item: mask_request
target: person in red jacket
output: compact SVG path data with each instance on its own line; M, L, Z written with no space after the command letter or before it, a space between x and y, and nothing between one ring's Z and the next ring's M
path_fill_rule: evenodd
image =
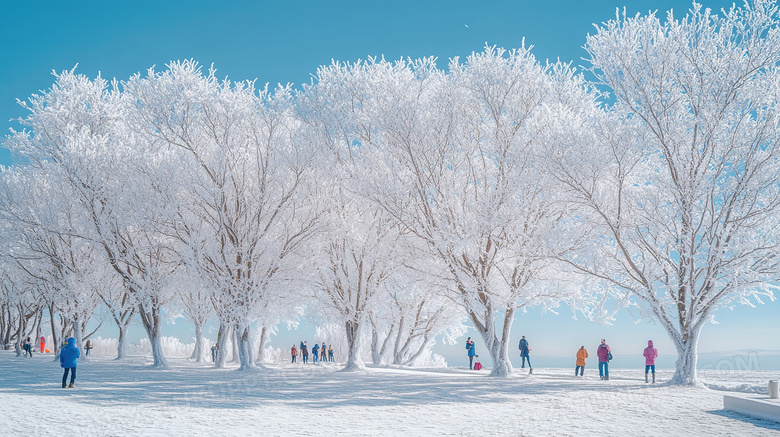
M45 343L45 337L43 336L41 336L39 340L40 352L43 353L44 353Z
M290 362L295 363L296 361L297 353L298 353L297 349L295 345L293 345L291 349L291 353L292 361Z
M651 369L652 371L652 383L655 384L655 360L658 355L657 349L653 345L653 341L649 339L647 348L644 349L643 355L646 359L645 378L645 382L648 383L648 374Z

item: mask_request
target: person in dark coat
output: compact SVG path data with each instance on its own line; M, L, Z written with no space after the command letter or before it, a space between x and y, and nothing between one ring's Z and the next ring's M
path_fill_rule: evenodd
M67 346L60 351L60 363L64 371L62 379L62 388L66 387L66 381L70 371L70 383L67 387L74 388L74 384L76 377L77 360L80 356L80 351L76 346L76 338L70 337L67 342Z
M29 336L24 340L23 344L24 356L27 357L31 358L32 356L32 344L31 339Z
M301 351L303 359L303 363L306 364L308 361L308 356L309 354L307 342L304 342L302 348L301 346Z
M217 344L218 343L214 343L211 348L211 354L212 362L214 362L216 361L219 348Z
M519 343L519 348L521 355L522 361L521 368L524 368L527 360L529 368L529 373L532 373L533 369L530 360L530 355L529 357L530 350L528 342L523 335Z

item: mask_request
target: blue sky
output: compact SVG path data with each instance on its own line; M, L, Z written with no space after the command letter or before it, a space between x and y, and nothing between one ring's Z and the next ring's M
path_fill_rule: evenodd
M595 32L593 25L613 18L617 7L627 6L629 14L675 8L681 16L691 4L684 1L609 0L587 1L402 1L384 2L356 1L155 1L142 0L131 2L0 1L0 131L21 127L10 120L26 115L15 102L52 85L51 71L69 70L78 64L77 72L93 77L101 72L103 77L125 79L156 64L161 69L168 61L193 58L204 65L214 64L220 76L227 76L234 80L257 79L259 83L308 83L319 65L383 55L387 58L437 56L443 68L449 58L481 50L485 43L510 48L521 46L523 38L539 59L564 60L580 65L586 34ZM659 326L645 320L637 324L624 312L615 326L608 327L582 320L573 321L565 309L559 316L534 310L516 319L512 337L528 336L536 355L572 356L581 343L594 349L601 337L607 337L615 349L639 353L649 337L655 340L662 354L674 354L670 340ZM702 352L757 348L780 350L780 303L775 302L755 309L742 307L718 312L719 324L704 327L700 348ZM191 338L186 322L169 326L167 334ZM455 356L464 352L461 345L437 348L440 353ZM284 333L275 346L293 342L301 333ZM724 1L705 1L703 5L717 10L732 3ZM10 164L10 156L4 149L0 151L0 164ZM136 326L135 338L144 332Z

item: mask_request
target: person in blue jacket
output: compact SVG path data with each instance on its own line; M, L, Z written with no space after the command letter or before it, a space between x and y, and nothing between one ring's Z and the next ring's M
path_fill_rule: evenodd
M472 342L471 337L468 337L467 340L466 344L466 348L468 353L469 360L470 370L473 370L473 360L476 354L475 351L475 345L473 341Z
M62 379L62 388L66 387L66 381L70 371L70 383L67 387L73 388L76 376L77 359L80 357L80 351L76 346L76 338L70 337L67 342L67 346L60 351L60 363L62 368L64 368L64 373Z
M519 348L522 360L521 368L524 368L527 360L529 368L529 373L532 373L533 369L530 360L530 350L528 342L523 335L519 343Z

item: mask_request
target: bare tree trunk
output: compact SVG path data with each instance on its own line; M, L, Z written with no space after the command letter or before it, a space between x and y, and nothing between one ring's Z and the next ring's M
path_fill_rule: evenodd
M15 347L16 357L22 357L22 349L21 345L22 339L22 335L24 328L24 318L22 309L20 304L19 307L19 317L16 336Z
M190 359L200 363L204 361L205 346L203 342L203 321L199 320L193 320L195 325L195 346L192 354Z
M260 332L260 340L258 350L257 358L256 362L261 364L266 362L267 354L265 349L265 345L268 339L268 335L269 329L268 331L264 325Z
M126 344L127 332L129 325L132 321L132 319L136 312L135 306L122 312L118 316L114 313L114 319L119 331L119 335L117 347L117 355L116 360L122 360L126 355Z
M74 337L76 341L76 345L77 349L81 352L80 359L83 361L88 361L88 358L84 352L83 345L83 335L82 324L78 314L73 318Z
M699 324L689 329L687 333L682 336L675 332L669 332L677 350L678 357L675 368L675 372L670 381L671 385L683 385L696 386L700 385L697 376L698 342L700 334L703 324Z
M477 331L481 334L493 362L493 367L489 376L505 377L514 374L513 368L509 357L508 342L515 311L515 308L507 308L504 319L501 338L499 339L495 331L495 313L491 311L487 311L484 325L481 321L475 319L476 315L471 311L470 315Z
M394 344L393 353L393 364L400 364L400 353L401 343L404 327L404 317L402 316L399 322L398 329L395 340Z
M117 348L117 355L116 360L120 360L124 358L126 354L126 337L128 325L127 321L124 323L119 323L118 326L119 330L119 334Z
M233 363L240 363L239 350L238 351L239 345L239 336L240 334L235 323L231 330L232 336L231 340L232 340L231 346L232 354L230 362Z
M244 324L236 323L236 329L235 329L237 340L237 344L238 356L240 364L239 370L250 370L257 369L254 360L253 348L251 332L251 324Z
M10 305L2 305L2 324L3 330L2 347L4 351L10 343L13 327L13 319L11 315L10 309Z
M348 356L344 371L349 371L364 370L365 366L360 355L360 343L359 339L361 327L361 324L357 322L348 322L345 323L348 349Z
M54 304L50 302L49 307L50 321L50 325L52 336L52 348L54 355L54 361L58 361L60 353L61 347L61 340L58 334L59 331L56 325L56 319L54 309Z
M231 333L230 325L224 322L220 322L220 327L218 335L217 346L217 356L215 362L215 368L220 369L225 367L227 349L226 349L228 338Z
M426 349L430 343L430 339L427 332L424 337L423 341L419 348L409 358L404 361L403 365L411 366L414 362L414 361L418 359Z
M148 312L143 303L139 304L138 310L143 325L147 333L152 351L154 368L167 368L167 363L162 349L161 338L161 318L160 309L156 302L152 302Z
M387 350L388 345L390 344L390 340L393 336L393 334L395 327L395 322L390 327L390 328L382 343L380 348L379 343L379 338L380 334L373 323L372 326L372 346L371 344L372 352L372 360L374 364L378 365L382 364L382 360Z
M34 338L34 344L39 345L40 343L40 338L42 335L42 331L41 327L43 319L43 308L40 308L39 312L40 316L37 321L36 328L36 332ZM43 353L43 349L39 352Z

